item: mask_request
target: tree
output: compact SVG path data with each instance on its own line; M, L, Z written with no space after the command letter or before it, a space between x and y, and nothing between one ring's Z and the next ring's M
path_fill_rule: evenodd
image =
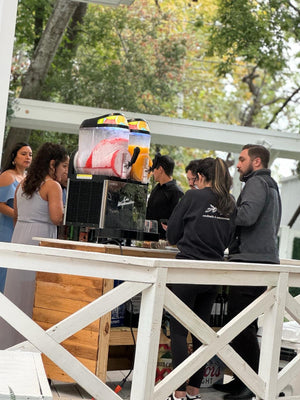
M40 38L36 47L27 72L23 82L20 97L35 99L41 99L43 92L43 85L52 62L63 36L66 27L75 11L78 7L77 3L70 0L57 0L52 13ZM14 143L21 141L28 142L30 135L30 131L25 129L11 128L8 133L4 148L4 152L3 161L5 162L7 155ZM42 23L41 18L41 7L36 8L36 19L39 22L35 25L38 29L36 38L40 33ZM38 42L35 37L34 44Z
M242 82L247 85L251 97L244 108L241 118L241 125L262 127L267 129L273 126L278 127L278 121L283 115L288 121L288 129L299 132L298 110L300 98L300 82L298 73L292 73L289 61L291 57L299 58L299 54L293 54L292 45L299 42L300 36L299 28L300 16L300 9L293 1L270 0L264 1L242 0L218 0L218 10L211 32L209 53L223 57L218 66L217 74L224 77L235 74L238 67L247 68L247 73L242 76ZM291 228L300 213L300 205L295 212L289 224Z
M60 90L57 78L62 71L61 64L54 61L54 66L48 77L50 85L59 95L59 101L70 103L117 109L124 109L128 111L170 115L177 109L178 95L179 88L183 78L188 35L184 34L182 26L179 30L173 28L171 23L174 18L174 10L165 10L156 7L154 2L137 1L130 7L119 7L115 9L100 6L90 5L82 26L82 33L76 56L73 60L72 68L68 71L68 79L63 80L64 90Z
M292 122L294 131L299 127L296 109L299 93L298 76L288 69L286 47L291 39L297 41L299 12L289 1L265 0L200 0L196 3L183 0L136 0L130 7L123 6L112 8L91 4L75 18L75 10L69 25L65 18L67 29L55 42L60 44L51 62L43 79L38 86L37 98L66 103L131 111L137 113L158 114L207 121L263 127L270 125L275 128L279 117L286 114ZM24 67L18 67L12 77L12 88L16 94L24 95L22 85L27 79L24 73L36 57L35 46L39 46L46 31L41 35L42 28L60 2L54 4L48 0L21 0L19 7L16 58L25 53ZM287 93L285 84L291 81L291 88ZM71 30L72 23L76 25L76 30Z
M241 124L248 126L258 126L268 128L285 112L290 112L292 116L294 111L292 103L297 104L300 99L299 95L300 87L297 74L292 77L289 65L289 58L292 42L299 42L299 32L298 27L300 15L300 9L288 1L271 0L265 1L241 0L218 0L218 10L211 29L209 54L222 57L217 68L218 75L223 77L236 74L238 70L244 70L241 82L247 86L250 97L241 114ZM286 87L286 81L290 81L290 88Z
M79 104L118 109L125 108L136 112L157 113L170 113L177 108L177 95L182 75L187 37L184 33L184 26L179 24L179 32L169 23L170 19L176 20L174 14L177 8L159 7L154 3L141 1L137 8L120 7L116 9L91 5L84 19L86 9L80 13L80 18L76 18L79 8L74 9L69 1L69 7L63 7L62 2L57 2L52 11L33 0L24 0L20 5L28 5L20 10L18 27L23 26L18 31L19 43L22 42L21 51L16 51L15 55L21 55L26 61L23 70L14 69L12 89L22 97L59 101L72 104ZM41 142L41 135L24 130L11 129L9 133L5 148L8 149L11 142L22 139L27 141L30 135L35 144ZM49 16L49 20L39 40L36 32L41 32L35 25L36 19L31 21L32 8L28 14L26 8L30 5L40 15L38 27L42 26ZM41 57L50 34L52 46L46 58ZM59 13L60 22L59 31L52 29ZM72 14L73 16L64 37L63 35L64 27L68 22ZM73 35L72 24L80 31L80 35ZM43 133L43 137L51 137L50 133ZM24 43L28 44L24 52ZM29 71L24 75L27 66ZM27 34L24 36L24 26ZM33 50L37 42L37 48Z

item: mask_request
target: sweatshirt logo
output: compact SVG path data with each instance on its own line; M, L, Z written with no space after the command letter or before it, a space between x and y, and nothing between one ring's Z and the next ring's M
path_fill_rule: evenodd
M214 218L220 220L229 220L229 218L227 217L222 216L218 211L217 207L213 206L215 205L209 204L211 205L207 208L202 216L202 217L209 218Z
M218 211L216 207L211 204L210 203L210 207L208 207L205 211L205 213L217 213L217 211Z

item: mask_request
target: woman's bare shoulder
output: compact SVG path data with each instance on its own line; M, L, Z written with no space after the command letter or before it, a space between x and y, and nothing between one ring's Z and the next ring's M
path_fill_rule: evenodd
M52 179L49 179L48 181L47 179L42 187L44 187L46 191L51 190L57 190L61 191L62 190L61 187L60 183Z
M16 178L14 172L13 174L12 170L7 170L0 174L0 186L2 187L10 185L14 182Z

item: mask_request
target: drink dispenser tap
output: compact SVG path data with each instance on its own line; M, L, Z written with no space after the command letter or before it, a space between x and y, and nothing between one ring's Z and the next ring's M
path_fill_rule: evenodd
M130 161L127 165L127 167L131 167L136 161L140 153L140 149L139 147L135 147L133 153L132 157Z
M149 156L150 140L151 139L150 132L148 124L145 120L141 119L129 119L128 122L130 131L129 138L129 145L128 149L133 158L137 147L139 148L139 152L136 157L136 161L130 165L132 165L130 175L131 179L144 183L148 183L149 173L149 169L152 165L152 161Z

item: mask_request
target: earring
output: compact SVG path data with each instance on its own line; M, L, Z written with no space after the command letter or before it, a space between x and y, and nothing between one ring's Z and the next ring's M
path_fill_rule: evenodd
M12 161L12 165L16 166L14 165L16 164L15 161Z

